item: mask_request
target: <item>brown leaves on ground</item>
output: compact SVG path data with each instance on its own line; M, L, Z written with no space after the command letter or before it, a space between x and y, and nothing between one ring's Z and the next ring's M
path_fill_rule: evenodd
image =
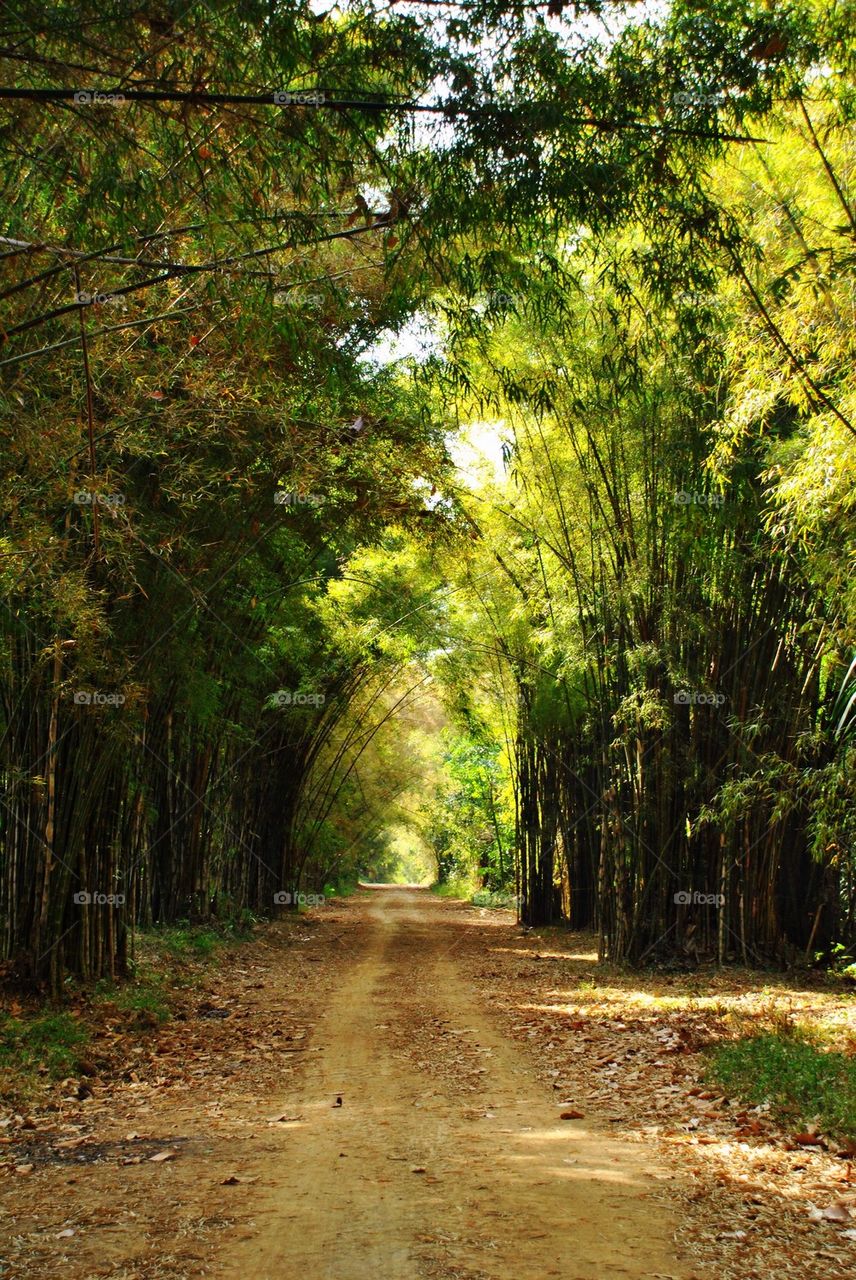
M512 1037L530 1050L538 1073L563 1098L583 1103L588 1127L619 1126L622 1133L667 1152L677 1174L688 1172L697 1189L686 1198L681 1243L697 1261L723 1280L744 1280L747 1275L849 1280L856 1265L850 1194L856 1187L848 1145L809 1130L794 1134L776 1124L765 1106L750 1107L705 1084L705 1048L722 1039L796 1021L822 1027L852 1049L852 996L825 986L819 977L709 969L683 974L644 974L614 971L597 964L595 938L554 929L524 935L508 913L457 906L469 925L458 953L489 1009Z
M80 1097L81 1079L67 1080L0 1113L0 1170L6 1197L6 1266L35 1280L129 1274L141 1280L200 1275L200 1256L214 1254L223 1232L248 1218L266 1147L279 1127L301 1123L297 1110L271 1108L271 1080L282 1099L316 1056L311 1035L323 1001L352 953L332 940L350 907L327 907L319 921L302 919L270 927L188 988L164 1026L131 1025L127 1017L109 1016L87 1054L87 1096ZM764 1107L748 1107L704 1083L704 1046L779 1017L846 1029L853 1000L807 981L739 971L647 976L609 972L597 966L591 938L554 931L523 936L508 915L449 903L464 927L454 956L498 1027L530 1052L535 1070L554 1092L558 1115L584 1121L587 1132L618 1125L626 1136L651 1146L676 1175L665 1187L683 1203L681 1242L696 1261L695 1271L725 1280L743 1280L749 1275L850 1280L856 1256L856 1182L851 1172L854 1150L811 1129L789 1133L776 1125ZM490 1051L473 1027L456 1025L438 1010L424 1009L395 1049L427 1087L414 1106L436 1093L457 1101L475 1121L491 1117ZM413 1165L420 1182L431 1180L424 1165ZM393 1003L379 1030L398 1017Z
M274 1132L259 1104L270 1114L271 1080L282 1094L312 1058L311 1033L320 1008L348 953L327 939L342 923L339 909L326 908L319 923L301 917L259 929L256 938L229 954L219 953L217 966L199 967L186 991L176 993L170 1021L150 1025L108 1009L87 1055L96 1071L86 1077L91 1092L80 1098L77 1079L43 1084L41 1093L0 1108L0 1181L5 1182L4 1264L29 1280L86 1280L97 1275L131 1276L139 1280L198 1276L202 1251L217 1253L217 1239L252 1212L252 1187L259 1178L252 1165L264 1160L265 1136ZM282 1110L275 1117L277 1125L302 1118Z

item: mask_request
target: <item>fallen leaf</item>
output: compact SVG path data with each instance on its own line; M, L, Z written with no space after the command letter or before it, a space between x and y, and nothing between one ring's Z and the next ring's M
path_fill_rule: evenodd
M571 1109L560 1113L560 1119L567 1120L572 1120L584 1118L584 1113L577 1110Z
M841 1202L835 1202L820 1211L820 1216L823 1220L837 1222L849 1222L851 1214L847 1205Z
M174 1149L168 1149L157 1153L148 1158L150 1162L162 1162L174 1159L178 1152Z

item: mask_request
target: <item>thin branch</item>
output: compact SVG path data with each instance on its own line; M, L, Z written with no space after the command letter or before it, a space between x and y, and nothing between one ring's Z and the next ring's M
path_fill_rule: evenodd
M798 376L802 378L814 394L818 402L828 409L855 438L856 427L843 415L811 376L778 328L754 285L750 279L736 250L730 245L725 245L726 249L740 276L751 296L769 332L779 347L784 351Z
M87 431L90 474L90 484L93 484L96 468L93 391L86 328L82 309L79 313L79 323L86 391ZM93 519L93 537L95 557L100 559L99 504L93 499L92 505ZM80 278L78 265L75 261L73 268L76 290L80 293Z
M310 247L340 239L349 239L370 231L387 230L391 224L381 217L373 223L336 232L307 241L295 244L288 241L201 264L178 263L161 274L136 283L111 289L111 297L129 295L181 276L220 273L240 262L261 258L282 251ZM6 330L4 335L6 339L39 326L62 315L81 310L95 304L76 300L23 322ZM57 249L52 252L62 253L68 251Z
M316 111L356 111L431 114L453 119L459 116L470 118L495 118L498 122L531 114L533 107L555 105L528 101L523 105L463 107L454 103L420 103L404 100L387 100L327 97L325 91L312 89L280 90L259 94L230 94L193 91L132 89L119 86L113 89L33 88L16 88L0 87L0 100L26 100L44 103L74 101L84 94L109 100L110 96L125 102L174 102L194 106L241 105L274 106L277 110L294 109ZM571 124L608 132L635 130L648 134L684 137L723 142L760 143L768 140L707 130L682 128L667 124L656 124L631 118L617 120L597 117L562 115L561 126ZM304 101L288 100L302 97Z
M848 201L837 177L820 142L801 95L797 100L811 136L813 145L821 159L828 176L850 223L851 229L856 233L856 216L853 208Z
M105 327L91 332L90 337L98 337L108 333L115 332L141 325L147 325L163 320L170 320L180 315L200 309L205 304L200 302L190 306ZM77 346L80 342L80 337L74 337L5 359L0 362L0 367L6 366L22 362L29 359L38 357L66 347Z

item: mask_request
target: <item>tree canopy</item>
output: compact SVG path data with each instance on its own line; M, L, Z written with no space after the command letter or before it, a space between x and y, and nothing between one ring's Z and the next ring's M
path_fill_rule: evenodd
M237 909L268 914L288 895L373 876L437 865L438 876L517 896L524 923L564 919L599 930L603 955L634 962L703 952L760 963L824 956L852 940L856 918L856 447L852 7L811 2L649 6L502 0L215 3L18 5L0 18L0 171L6 214L0 246L3 465L0 888L4 956L21 979L59 987L68 969L89 977L121 970L134 926Z

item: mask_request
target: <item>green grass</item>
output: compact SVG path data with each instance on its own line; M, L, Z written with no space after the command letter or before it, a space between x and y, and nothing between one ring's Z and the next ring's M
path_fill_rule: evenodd
M67 980L64 996L73 1009L28 1010L15 1017L0 1011L0 1095L10 1099L28 1100L38 1095L49 1081L78 1075L80 1068L100 1046L100 1032L105 1024L134 1039L150 1037L187 1001L188 993L203 983L208 965L215 961L220 948L250 940L255 920L248 912L236 912L214 924L195 925L185 922L138 931L136 956L129 966L130 976L117 980L101 979L93 983Z
M475 891L475 886L470 878L451 878L443 882L431 885L431 892L441 897L455 898L469 900Z
M472 877L450 877L447 881L436 883L430 886L431 892L439 896L460 899L481 907L511 909L516 908L516 895L511 891L492 891L479 886L477 881Z
M149 940L162 955L175 959L209 959L220 946L232 944L249 936L254 920L249 918L232 920L216 926L208 925L193 925L183 922L168 926L159 926L139 934L141 938Z
M471 900L473 904L477 906L490 908L515 909L517 905L517 895L510 891L493 891L486 889L480 889L472 895Z
M357 891L358 885L357 878L347 878L333 883L325 883L322 891L325 898L340 897L348 897L353 895Z
M52 1079L61 1079L76 1072L82 1052L89 1039L88 1030L75 1018L67 1012L49 1012L33 1018L21 1019L0 1014L0 1067L15 1073L31 1074L43 1065Z
M97 995L126 1015L138 1026L151 1026L163 1024L169 1019L171 1012L169 997L158 975L147 973L120 985L100 984L96 991Z
M768 1101L775 1116L786 1123L804 1129L815 1122L824 1135L850 1139L856 1138L856 1060L842 1053L826 1051L797 1031L784 1034L766 1033L719 1045L711 1054L709 1079L733 1094L755 1105Z

